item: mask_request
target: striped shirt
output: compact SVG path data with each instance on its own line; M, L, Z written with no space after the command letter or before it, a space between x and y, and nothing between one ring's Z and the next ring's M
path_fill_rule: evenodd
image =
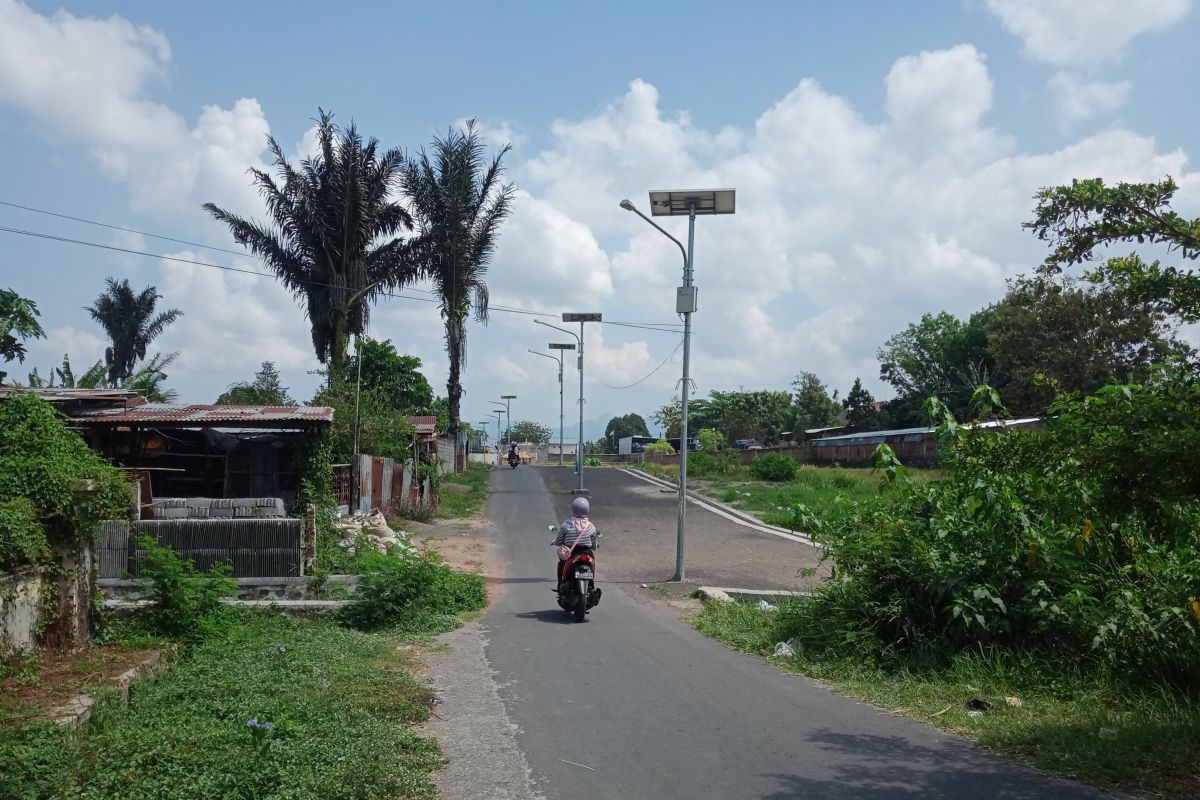
M599 536L599 531L589 519L576 545L576 537L578 533L575 517L569 517L560 526L554 545L561 545L583 547L596 547Z

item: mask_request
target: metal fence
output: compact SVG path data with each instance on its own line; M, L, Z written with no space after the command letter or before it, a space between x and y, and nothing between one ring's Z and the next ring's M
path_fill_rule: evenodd
M138 545L137 538L146 534L174 550L183 558L192 560L197 569L205 570L218 563L230 563L233 577L286 577L302 575L303 521L296 519L178 519L174 520L109 521L102 524L98 546L99 578L139 578L146 550Z

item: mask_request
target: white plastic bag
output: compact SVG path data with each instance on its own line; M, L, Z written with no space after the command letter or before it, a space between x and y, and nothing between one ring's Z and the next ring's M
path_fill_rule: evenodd
M775 645L773 656L776 658L790 659L795 656L795 652L789 643L785 642L780 642Z

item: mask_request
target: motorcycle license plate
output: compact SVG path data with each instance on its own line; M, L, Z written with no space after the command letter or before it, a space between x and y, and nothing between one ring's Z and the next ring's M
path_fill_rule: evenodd
M589 571L580 571L575 574L578 579L592 579L594 574Z

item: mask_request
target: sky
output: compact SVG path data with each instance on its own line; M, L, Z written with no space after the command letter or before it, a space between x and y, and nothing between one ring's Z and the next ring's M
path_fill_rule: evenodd
M267 134L298 159L310 151L318 107L390 146L413 152L473 118L493 148L512 143L506 173L519 192L486 278L494 305L545 315L499 311L469 329L462 419L473 424L490 419L500 394L515 394L511 416L558 427L557 365L527 351L571 338L533 323L559 324L561 312L602 312L607 323L585 330L585 437L597 438L609 417L635 412L648 418L678 393L683 351L673 303L683 261L674 244L617 204L626 197L648 212L648 190L729 187L737 190L737 214L696 221L695 279L700 291L690 358L694 397L716 390L787 389L798 372L810 370L843 396L857 376L881 400L892 393L879 379L876 352L885 340L925 313L967 315L1003 297L1006 280L1036 267L1046 247L1023 229L1039 188L1082 178L1135 181L1176 178L1180 213L1200 216L1200 178L1190 158L1200 118L1188 77L1200 73L1194 0L929 0L919 3L876 2L502 3L271 3L51 2L0 0L0 229L0 250L0 284L38 302L47 336L11 374L45 373L68 352L77 368L102 357L105 340L85 311L110 276L159 288L162 307L185 312L154 347L181 353L168 378L183 402L206 403L271 359L298 400L309 399L319 379L302 307L273 279L188 262L263 272L200 207L208 201L255 218L264 214L246 169L268 169ZM447 366L438 311L419 287L375 306L369 335L419 357L434 388L444 395ZM576 430L578 375L570 358L565 368L567 437ZM148 253L139 255L32 236L30 232ZM677 238L686 239L686 219L662 222ZM659 331L608 323L652 323Z

